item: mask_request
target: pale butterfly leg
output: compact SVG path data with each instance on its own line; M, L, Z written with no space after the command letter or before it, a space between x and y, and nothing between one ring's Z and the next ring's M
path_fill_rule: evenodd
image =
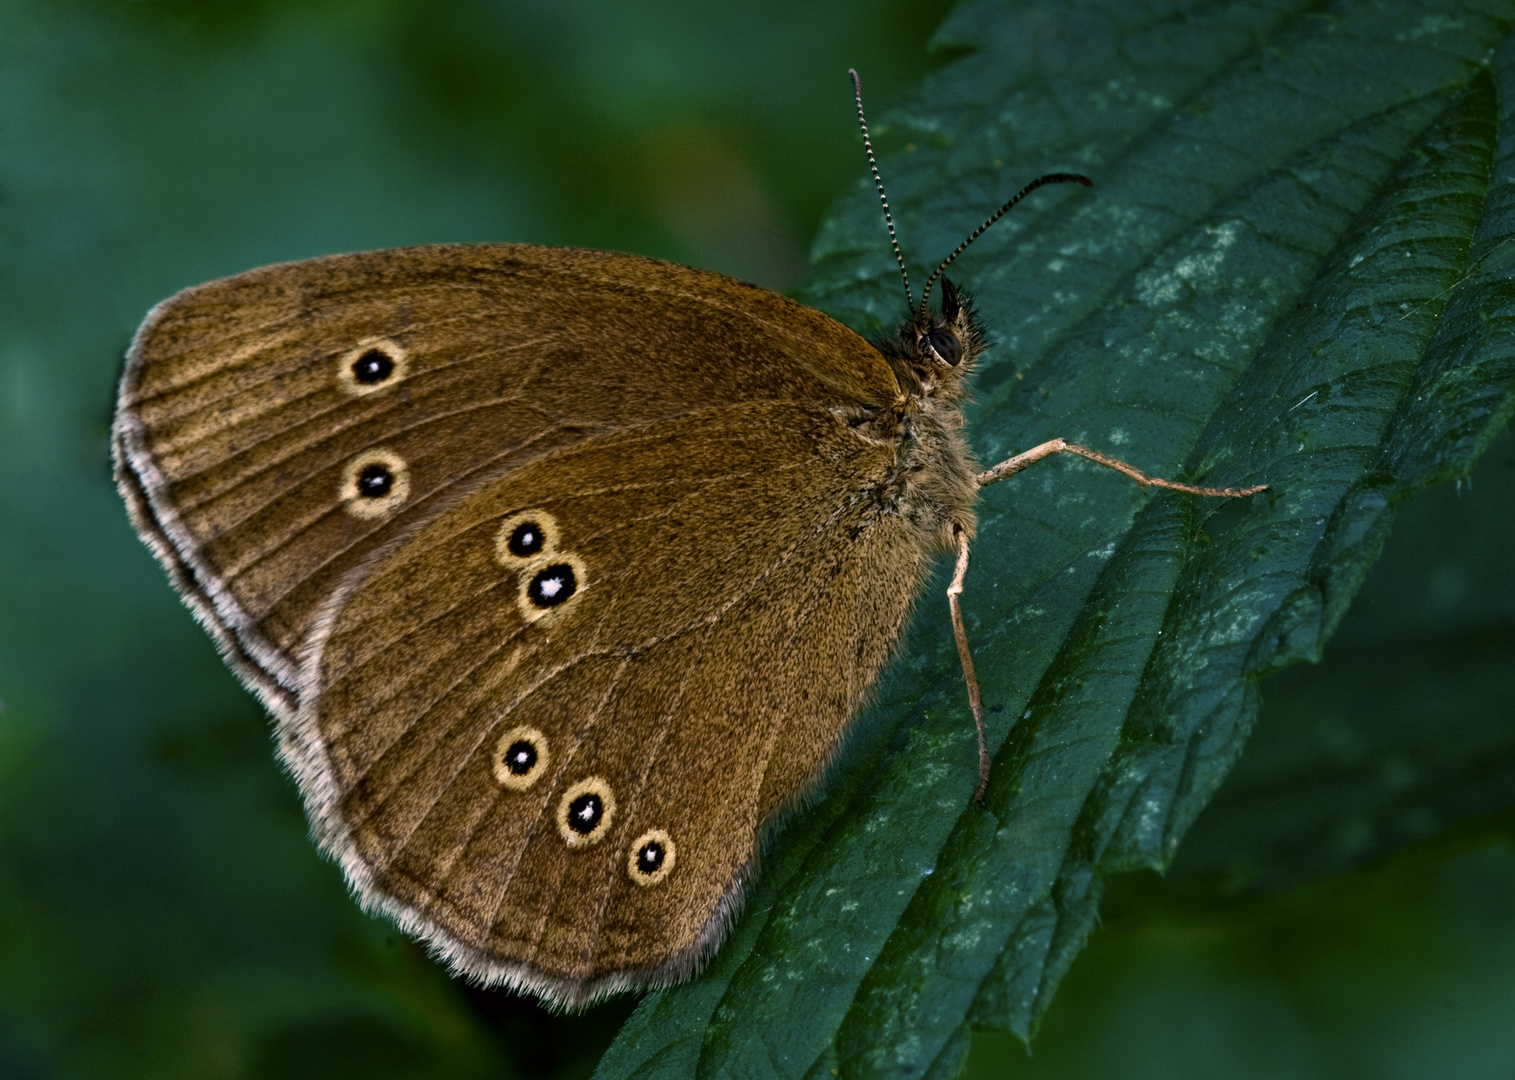
M1190 485L1153 477L1126 463L1062 438L1055 438L1006 460L978 475L976 479L981 487L1003 480L1058 452L1072 453L1128 476L1142 486L1156 486L1197 495L1228 498L1247 496L1266 490L1268 485L1258 485L1241 488L1218 488ZM954 525L957 553L955 573L947 591L953 629L977 731L980 765L980 777L974 800L981 803L988 783L990 768L980 694L961 612L960 598L969 562L969 539L961 525Z
M1055 453L1065 452L1077 455L1124 474L1143 486L1154 486L1203 496L1220 497L1242 497L1265 491L1268 485L1259 485L1242 488L1218 488L1190 485L1151 476L1124 462L1062 438L1055 438L1006 460L977 476L979 486L987 486L1002 480Z
M964 579L969 563L969 540L967 534L960 525L954 525L958 553L955 572L947 593L953 629L977 731L980 771L979 783L973 799L981 803L987 786L990 769L990 758L987 747L980 692L975 674L964 623L962 618L960 600Z

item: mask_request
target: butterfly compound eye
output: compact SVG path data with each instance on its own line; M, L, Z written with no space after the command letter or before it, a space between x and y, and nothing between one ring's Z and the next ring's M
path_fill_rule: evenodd
M962 347L957 335L946 329L933 329L923 336L920 341L921 348L932 352L941 360L951 366L955 366L961 361Z
M602 839L608 833L617 806L610 786L601 777L592 777L568 787L559 801L557 819L559 833L570 848L592 845Z
M518 726L507 731L497 740L492 769L496 778L504 787L514 790L526 790L535 784L546 771L550 760L547 738L537 729L527 726Z
M627 864L628 875L635 883L645 886L655 885L665 879L673 870L676 857L676 847L671 837L663 830L655 829L645 833L634 841L629 852Z

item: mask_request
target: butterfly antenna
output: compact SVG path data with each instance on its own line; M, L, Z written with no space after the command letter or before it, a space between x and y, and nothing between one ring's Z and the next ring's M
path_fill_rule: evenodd
M920 309L920 316L925 316L930 292L934 283L952 261L1015 205L1033 191L1042 186L1054 183L1076 182L1088 186L1093 186L1091 179L1079 174L1054 173L1044 175L1030 182L962 242L941 264L927 281Z
M899 266L907 296L907 311L914 307L913 295L909 282L904 260L897 239L896 233L884 188L871 145L862 102L859 76L854 69L848 69L853 86L859 122L866 152L882 205L892 248Z

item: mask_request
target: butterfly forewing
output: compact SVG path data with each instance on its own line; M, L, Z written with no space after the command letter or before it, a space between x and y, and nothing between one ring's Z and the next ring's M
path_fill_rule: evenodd
M593 435L690 411L701 402L756 400L775 395L821 401L884 400L893 389L886 367L853 334L803 306L717 276L632 257L511 245L402 249L270 267L186 291L154 309L131 349L116 425L118 470L138 522L202 616L261 670L243 673L293 692L299 649L317 612L346 575L386 539L432 514L483 473L529 461ZM373 453L407 490L388 508L340 497Z

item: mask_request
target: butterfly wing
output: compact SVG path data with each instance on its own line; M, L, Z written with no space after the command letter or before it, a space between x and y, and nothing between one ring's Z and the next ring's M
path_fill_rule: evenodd
M233 667L279 716L293 711L302 646L315 613L347 573L387 539L425 519L488 470L523 463L602 432L687 412L692 402L760 400L787 380L796 399L872 401L893 393L893 379L856 335L804 306L719 276L628 256L515 244L401 249L272 266L184 291L153 309L130 348L114 429L118 482L137 526ZM384 512L348 497L364 467L399 462L403 496Z
M846 328L783 298L709 274L624 256L512 246L416 248L268 268L181 294L154 311L133 346L116 427L118 474L138 525L238 670L281 717L280 737L320 836L366 902L384 908L472 976L531 988L562 1003L686 974L717 941L737 905L763 826L804 791L831 755L906 617L925 559L903 522L880 511L894 450L859 436L846 421L861 406L888 404L899 390L883 359Z
M804 790L834 750L908 611L922 556L898 518L874 522L866 487L879 468L876 449L839 432L829 415L806 416L789 403L757 403L668 420L601 438L500 476L377 559L323 621L288 754L320 797L317 826L361 889L472 975L524 985L562 1001L579 1001L614 987L686 974L726 927L753 859L762 825ZM502 530L522 521L549 524L556 544L534 562L501 555ZM529 584L562 565L574 572L574 594L557 607L538 609ZM571 820L574 795L597 793L599 820L577 833ZM659 842L666 876L639 872L635 862L650 836ZM507 754L524 738L534 759L520 782L508 772Z

